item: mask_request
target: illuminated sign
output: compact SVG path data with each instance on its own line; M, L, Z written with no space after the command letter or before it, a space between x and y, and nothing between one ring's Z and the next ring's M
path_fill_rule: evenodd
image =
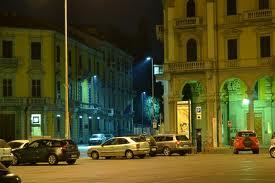
M41 114L31 114L31 120L32 124L36 124L40 125L41 123Z
M177 104L177 130L178 134L186 135L186 137L190 138L190 123L191 119L190 114L190 102L188 101L178 101Z

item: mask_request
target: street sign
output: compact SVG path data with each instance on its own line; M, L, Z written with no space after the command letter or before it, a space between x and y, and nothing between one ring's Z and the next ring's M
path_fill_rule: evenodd
M197 106L196 109L196 119L201 119L202 118L201 113L201 106Z
M196 119L201 119L201 114L196 114Z

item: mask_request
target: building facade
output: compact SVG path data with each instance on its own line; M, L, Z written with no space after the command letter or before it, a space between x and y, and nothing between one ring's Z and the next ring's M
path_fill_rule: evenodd
M56 138L64 138L64 107L65 77L64 34L60 31L54 29L5 26L0 28L0 137L7 140L18 139L28 139L43 136L48 136ZM87 142L92 133L111 133L115 135L129 134L133 131L132 106L133 106L132 75L132 66L133 58L122 50L103 40L100 40L88 34L71 27L68 42L68 64L70 133L72 139L79 143L87 143Z
M196 140L196 132L201 131L203 143L208 144L213 147L229 145L236 132L242 130L255 130L262 145L269 145L272 131L275 131L275 17L275 2L270 0L230 0L163 0L164 25L157 25L157 38L164 42L164 65L154 66L154 73L158 81L162 82L164 89L164 123L161 131L177 133L178 129L178 122L177 103L182 100L191 102L190 125L191 139Z

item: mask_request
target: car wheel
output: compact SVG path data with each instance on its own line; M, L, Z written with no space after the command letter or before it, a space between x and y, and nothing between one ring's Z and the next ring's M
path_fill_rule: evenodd
M58 159L56 155L54 154L52 154L48 156L48 162L50 165L54 165L58 164Z
M98 152L94 151L91 153L92 160L93 159L94 160L98 160L99 159L99 155Z
M14 166L19 164L18 158L15 154L13 157L12 165Z
M76 160L77 159L70 159L65 161L68 163L66 164L70 165L75 164Z
M239 151L236 149L234 149L233 153L235 154L239 154Z
M171 151L169 147L164 147L163 152L164 155L166 156L170 156L171 155Z
M275 148L274 148L270 149L269 153L270 151L270 156L273 158L275 158Z
M137 156L142 159L145 158L146 154L144 154L142 155Z
M132 159L134 156L133 152L131 150L127 150L125 153L126 158L128 159Z

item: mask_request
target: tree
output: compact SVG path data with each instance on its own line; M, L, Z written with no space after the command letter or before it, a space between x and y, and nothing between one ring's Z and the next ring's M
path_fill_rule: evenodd
M145 99L145 106L144 108L146 120L147 118L150 121L152 121L152 114L153 110L152 105L152 98L153 97L149 96ZM160 119L159 118L160 110L160 103L159 98L158 100L155 96L154 98L154 115L156 120Z

